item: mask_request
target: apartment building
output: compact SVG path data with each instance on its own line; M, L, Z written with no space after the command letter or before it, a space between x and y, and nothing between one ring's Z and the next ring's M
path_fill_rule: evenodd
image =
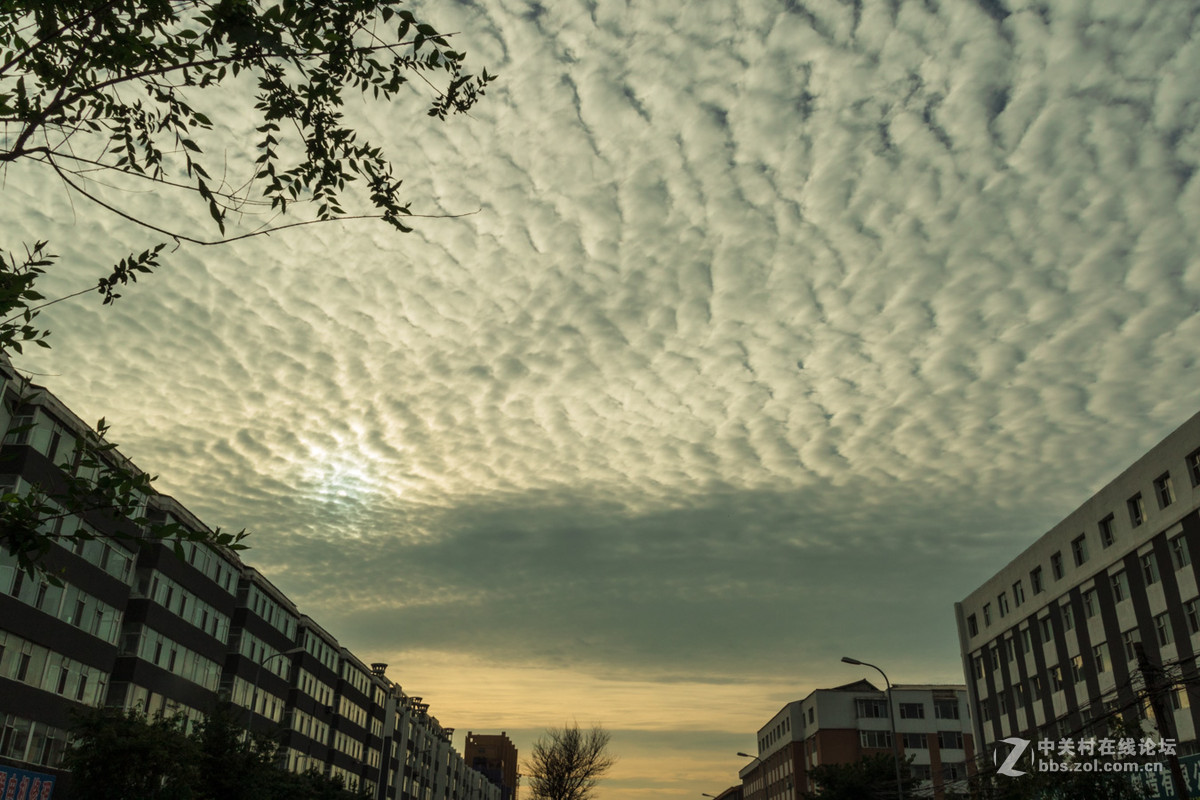
M69 793L69 775L61 770L72 710L102 705L181 714L193 721L222 703L232 704L248 728L278 736L282 766L299 773L314 768L384 800L500 800L500 790L468 766L451 745L452 729L443 728L419 699L409 698L383 674L383 665L367 666L260 573L228 550L185 542L179 555L172 546L148 541L133 522L92 512L67 514L45 521L46 532L63 536L43 561L60 585L19 571L14 553L0 543L0 772L15 788L36 786L40 800ZM0 491L23 495L37 489L56 491L65 483L65 472L79 468L72 454L88 427L45 388L20 384L7 364L0 361L0 430L9 431L0 445ZM206 533L206 526L173 498L155 494L145 497L136 515Z
M758 731L758 755L739 772L744 800L795 800L817 788L811 772L818 765L854 763L864 756L881 753L893 755L893 722L902 759L912 759L911 772L920 783L915 796L941 797L946 787L966 780L975 756L966 689L962 686L920 685L893 685L891 697L865 679L838 687L815 690L803 699L787 704Z
M516 800L519 776L518 769L519 758L517 748L504 732L497 734L479 734L469 731L464 744L464 760L475 770L482 773L494 784L501 788L501 800Z
M1196 753L1200 708L1195 658L1200 644L1200 600L1195 563L1200 553L1200 413L1182 425L955 606L962 657L977 738L984 750L1004 737L1054 738L1101 730L1114 718L1143 725L1147 733L1178 739L1180 754ZM1162 720L1146 714L1151 695L1163 705Z

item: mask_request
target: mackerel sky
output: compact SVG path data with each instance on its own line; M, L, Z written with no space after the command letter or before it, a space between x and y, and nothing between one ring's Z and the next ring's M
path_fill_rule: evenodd
M246 558L365 661L388 661L390 675L457 731L508 731L525 753L537 730L569 720L606 725L620 760L603 800L712 795L734 782L758 727L789 699L869 675L838 662L844 654L882 665L896 682L963 682L951 606L1199 408L1200 286L1200 3L952 0L730 2L477 0L417 6L499 80L472 114L440 125L425 118L423 97L350 109L395 161L417 214L467 216L421 220L408 236L371 222L303 228L220 247L183 246L110 309L87 297L45 310L54 348L17 361L88 421L106 417L122 450L209 525L253 531ZM5 176L1 248L45 238L60 256L48 293L86 286L122 255L164 241L78 199L35 169L12 167ZM207 144L235 183L254 156L248 123L230 92L208 98L218 130ZM182 197L144 193L119 198L157 224L216 238L203 208Z

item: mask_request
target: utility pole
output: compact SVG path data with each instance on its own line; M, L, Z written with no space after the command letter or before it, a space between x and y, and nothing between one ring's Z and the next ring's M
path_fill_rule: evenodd
M1140 642L1134 642L1134 648L1139 668L1145 681L1147 694L1154 716L1156 725L1161 739L1178 740L1174 732L1174 720L1172 712L1164 706L1162 697L1167 687L1161 666L1151 662ZM1190 800L1191 796L1177 755L1173 750L1167 757L1176 793L1177 800Z

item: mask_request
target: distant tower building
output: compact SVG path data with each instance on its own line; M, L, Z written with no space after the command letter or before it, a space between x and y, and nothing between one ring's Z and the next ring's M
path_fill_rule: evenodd
M518 752L514 745L504 732L498 735L492 734L475 734L468 731L464 751L464 761L472 768L482 773L495 785L501 788L501 800L516 800L518 787Z

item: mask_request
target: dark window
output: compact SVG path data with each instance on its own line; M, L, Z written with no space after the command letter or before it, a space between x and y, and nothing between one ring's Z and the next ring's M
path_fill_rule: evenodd
M1200 487L1200 449L1188 455L1185 460L1190 480L1193 487Z
M1064 574L1062 558L1061 552L1056 552L1051 555L1051 564L1053 577L1057 580L1062 579Z
M1037 594L1042 592L1044 588L1043 581L1043 571L1041 565L1033 569L1030 573L1031 588L1034 594Z
M1154 617L1154 621L1158 642L1161 647L1170 644L1173 640L1168 614L1165 612Z
M1158 582L1159 578L1159 574L1156 560L1153 552L1149 552L1141 556L1141 563L1144 581L1147 586Z
M1184 604L1189 631L1193 635L1200 633L1200 610L1197 599L1193 599Z
M1081 534L1072 541L1072 552L1075 565L1080 566L1088 560L1085 534Z
M1094 617L1098 610L1098 604L1095 591L1091 588L1082 593L1082 599L1086 617L1090 618Z
M1180 569L1190 563L1190 557L1187 542L1181 533L1170 540L1170 547L1173 565L1176 570Z
M935 718L942 719L959 719L960 717L958 701L954 700L934 700Z
M889 716L886 701L881 699L859 699L856 701L857 711L858 718L886 718Z
M1128 598L1129 594L1128 579L1125 570L1121 570L1111 576L1111 580L1114 602L1120 602Z
M1144 505L1141 493L1139 493L1127 500L1127 507L1129 512L1131 523L1133 527L1138 527L1144 522L1145 518Z
M1099 530L1102 547L1106 548L1112 545L1115 541L1114 524L1114 517L1111 513L1099 522Z
M1158 478L1154 482L1155 493L1160 509L1165 508L1173 503L1175 499L1172 483L1169 473L1165 473Z

